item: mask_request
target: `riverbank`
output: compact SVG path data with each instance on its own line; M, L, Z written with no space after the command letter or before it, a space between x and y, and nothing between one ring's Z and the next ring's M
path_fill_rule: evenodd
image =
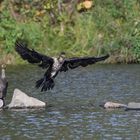
M16 53L14 49L14 44L17 38L20 38L27 41L30 47L44 54L52 56L57 56L61 51L65 51L68 57L83 56L100 56L108 53L112 56L105 63L136 63L140 62L140 23L139 19L140 15L140 4L137 0L121 1L108 1L96 0L92 1L92 6L88 9L80 10L77 8L79 5L78 1L72 2L73 1L57 3L61 1L54 0L53 2L43 2L39 0L35 1L25 2L6 0L0 3L0 18L2 19L0 22L0 62L4 62L10 64L24 63Z
M109 64L132 64L139 63L139 61L137 59L129 57L122 56L116 55L117 56L113 55L109 55L111 56L106 60L104 62L100 62L100 63ZM4 63L7 64L11 65L20 64L26 64L27 62L23 60L21 60L23 59L18 57L20 56L16 56L15 58L15 56L11 54L11 55L9 54L4 56L2 56L4 57L0 59L0 64ZM86 56L88 55L84 55L82 56Z

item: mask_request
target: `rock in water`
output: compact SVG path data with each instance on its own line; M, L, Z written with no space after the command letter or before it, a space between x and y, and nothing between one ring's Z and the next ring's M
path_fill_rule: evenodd
M127 110L140 110L140 103L136 102L132 102L128 103L128 105L126 109Z
M47 106L45 105L47 104L33 97L31 97L26 94L18 89L15 89L13 95L11 102L8 106L7 104L8 108L39 108Z
M114 109L112 108L126 108L127 106L127 105L119 103L113 102L107 102L100 104L100 106L106 109L110 108Z

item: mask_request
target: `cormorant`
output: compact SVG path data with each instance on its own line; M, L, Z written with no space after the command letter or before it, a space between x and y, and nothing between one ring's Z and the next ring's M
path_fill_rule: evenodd
M2 64L1 66L2 70L1 69L0 83L0 108L4 106L5 104L5 99L7 91L8 86L8 82L6 78L5 71L6 65Z
M90 65L96 63L96 62L104 60L108 58L109 56L108 54L104 56L100 57L90 57L72 58L66 59L65 57L65 53L63 52L60 54L58 58L50 57L39 53L32 49L27 48L27 44L23 43L23 42L18 40L15 44L15 49L19 54L22 58L22 59L26 60L30 63L37 63L39 67L46 68L47 70L44 75L44 77L37 81L36 84L36 88L37 88L41 87L41 91L44 91L49 90L53 88L55 84L54 83L54 79L57 75L58 73L63 71L65 72L70 69L73 69L80 66L85 67L88 65Z

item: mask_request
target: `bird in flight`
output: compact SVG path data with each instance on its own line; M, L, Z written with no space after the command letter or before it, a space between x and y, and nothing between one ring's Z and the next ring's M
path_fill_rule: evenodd
M108 58L109 56L108 54L104 56L100 57L83 57L69 58L65 58L65 54L64 52L60 53L60 54L57 58L53 57L50 57L37 52L38 51L32 50L34 49L29 49L25 43L21 41L17 40L15 44L15 49L22 58L22 59L27 60L29 63L33 63L31 64L37 63L39 67L42 67L43 69L47 69L44 75L40 80L36 81L36 88L37 88L41 87L41 91L45 91L49 90L53 88L55 84L54 82L54 78L56 77L59 72L65 72L69 70L69 69L73 69L78 67L80 66L85 67L89 65L93 64L97 62L102 61Z

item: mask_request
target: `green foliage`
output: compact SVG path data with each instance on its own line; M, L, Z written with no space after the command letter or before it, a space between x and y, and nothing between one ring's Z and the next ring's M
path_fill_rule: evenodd
M14 44L17 38L19 38L27 40L31 43L33 47L38 46L41 41L41 40L43 36L43 31L42 33L40 25L35 22L31 22L29 21L24 23L20 22L19 23L14 20L14 19L10 17L10 13L6 10L1 14L2 20L0 22L0 31L1 29L0 36L1 43L0 45L6 53L11 53L15 52L14 49Z
M35 0L37 1L27 0L22 1L18 0L14 0L13 6L14 14L9 10L8 5L5 5L10 1L6 0L8 2L2 4L7 6L5 6L0 13L0 18L3 20L0 20L0 50L5 54L12 54L18 58L15 52L14 47L15 39L20 38L28 41L29 47L33 48L47 54L51 55L51 54L55 55L62 51L66 51L69 55L73 56L78 55L78 56L85 55L102 55L108 53L112 54L112 57L118 57L122 59L118 61L127 63L140 61L140 19L139 21L140 13L140 5L139 1L135 0L95 0L93 1L94 7L84 12L80 13L75 8L76 2L72 3L65 3L61 0L47 1ZM15 18L15 15L18 15L18 18ZM117 58L114 62L118 62Z

